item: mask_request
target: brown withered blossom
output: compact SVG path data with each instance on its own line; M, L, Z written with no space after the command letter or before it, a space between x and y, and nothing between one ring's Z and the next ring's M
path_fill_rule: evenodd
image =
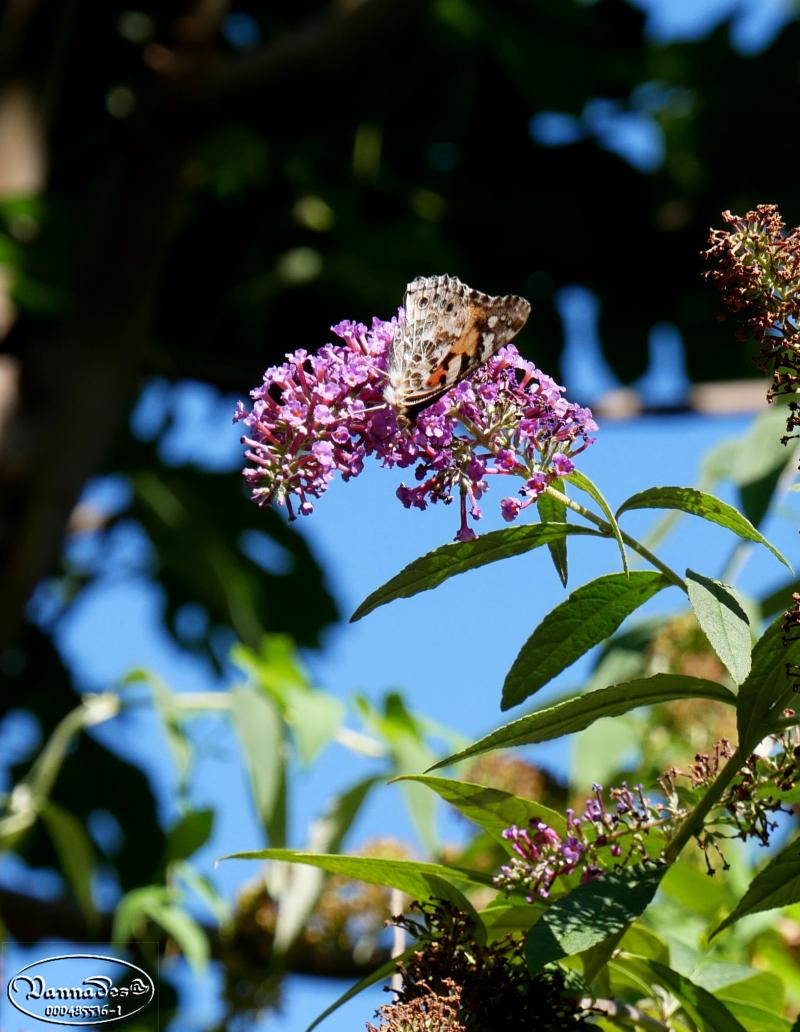
M720 289L725 306L740 322L739 337L753 336L761 347L754 360L762 370L772 375L773 381L766 397L771 402L777 395L796 395L800 386L800 227L788 231L776 205L763 204L741 217L726 211L721 215L731 230L711 230L710 246L703 256L713 265L705 277ZM784 444L797 435L800 424L797 401L788 404L787 435L782 439Z
M472 917L447 902L437 900L413 905L423 915L420 922L402 914L393 921L417 940L417 948L397 967L402 976L402 987L395 1002L407 1004L433 993L446 998L454 985L460 990L458 1019L469 1032L494 1032L498 1029L535 1029L541 1032L561 1032L592 1027L585 1020L585 1013L574 993L568 992L565 974L558 969L531 976L525 963L522 938L511 935L487 945L477 940Z
M783 638L782 640L784 648L789 649L793 643L800 641L800 593L794 592L792 596L792 604L785 613L782 623ZM792 687L795 692L800 692L800 665L787 662L786 666L787 676L793 683Z
M709 872L714 874L708 852L712 850L721 858L723 868L727 870L728 865L715 840L722 838L756 839L763 846L769 845L771 833L779 826L770 815L793 812L783 805L781 795L793 789L800 773L800 729L792 728L779 735L770 736L757 751L749 755L723 794L718 805L725 817L711 819L698 841L705 853ZM672 768L663 774L659 782L666 798L677 797L678 781L685 779L693 790L702 790L716 780L724 764L733 754L731 743L724 738L708 753L698 753L686 771ZM722 823L734 829L728 834L712 829L712 825Z
M433 992L429 987L421 986L428 991L407 1003L399 1002L381 1006L375 1014L381 1021L380 1028L368 1022L366 1028L368 1032L467 1032L466 1028L458 1019L461 997L461 989L450 979L444 979L443 984L444 994Z

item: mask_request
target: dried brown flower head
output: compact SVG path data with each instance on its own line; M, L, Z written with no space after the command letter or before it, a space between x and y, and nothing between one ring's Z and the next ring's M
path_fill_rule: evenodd
M367 1022L367 1032L467 1032L466 1027L457 1019L461 1001L461 989L450 979L443 979L444 993L434 993L429 987L421 986L428 991L406 1003L397 1001L391 1004L381 1006L375 1015L382 1020L379 1028Z
M766 396L770 402L778 395L796 395L800 386L800 227L788 231L776 205L760 205L742 217L724 211L722 217L732 228L728 230L711 230L710 247L703 255L713 265L705 277L719 287L726 307L741 322L740 337L751 334L761 347L755 359L760 368L772 375L773 382ZM797 402L791 401L788 406L787 433L783 443L796 436L800 425Z
M423 914L421 922L402 915L394 922L417 938L418 948L398 967L404 982L396 1002L408 1004L431 993L446 997L453 984L460 990L458 1019L468 1032L494 1032L498 1029L535 1029L539 1032L562 1032L590 1027L574 995L566 992L565 974L558 969L531 977L524 959L522 938L510 936L487 945L477 940L472 918L446 902L438 900L414 905Z

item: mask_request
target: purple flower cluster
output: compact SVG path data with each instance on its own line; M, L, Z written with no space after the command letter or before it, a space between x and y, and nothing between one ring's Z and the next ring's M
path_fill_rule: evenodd
M479 499L487 489L489 476L519 476L524 482L516 496L501 499L503 518L512 521L553 482L573 469L572 458L593 441L589 434L598 428L589 410L565 401L562 388L521 356L512 344L500 350L473 375L419 413L415 425L407 429L399 426L394 411L384 399L389 351L399 320L373 320L371 327L345 321L332 328L341 343L327 344L313 356L302 350L287 355L285 362L266 371L262 385L251 392L252 410L240 402L233 420L244 422L247 466L243 473L256 503L286 505L290 518L313 511L313 499L320 497L338 472L346 481L362 472L366 456L374 455L387 467L413 468L414 485L400 485L396 495L407 508L425 509L430 502L451 502L457 489L461 507L460 541L476 537L466 518L480 519Z
M508 841L516 854L494 879L495 884L507 891L525 891L529 902L548 897L557 878L566 876L581 868L581 883L597 878L608 865L623 866L636 854L643 859L648 855L643 839L650 829L678 816L665 807L652 804L643 794L642 785L635 786L635 795L624 782L620 788L612 788L609 793L610 807L605 806L600 785L593 785L594 796L586 801L583 816L576 815L573 809L566 809L566 832L562 836L541 820L532 819L527 829L512 826L503 831L503 838ZM628 852L624 857L620 839L629 838Z

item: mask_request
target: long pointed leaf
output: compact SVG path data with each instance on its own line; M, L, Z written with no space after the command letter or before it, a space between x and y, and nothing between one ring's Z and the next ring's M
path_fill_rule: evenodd
M771 730L772 718L781 714L772 712L776 706L781 710L783 701L791 690L793 679L788 676L787 665L796 666L800 663L800 640L789 641L788 647L783 644L784 634L782 627L783 613L773 621L753 648L750 674L740 687L737 718L740 745L750 751Z
M501 837L503 830L514 824L525 827L533 819L540 819L562 834L566 827L564 817L557 812L533 800L523 798L496 788L452 779L423 775L408 775L393 780L418 782L434 791L444 800L503 844L507 845Z
M584 729L602 717L615 716L641 706L685 698L708 698L735 706L737 698L726 688L716 682L686 675L658 674L651 677L636 679L565 700L516 720L495 731L462 750L438 762L430 770L436 769L488 751L530 744L555 738Z
M409 597L437 586L448 578L492 562L515 556L560 539L567 535L601 536L593 529L569 524L546 523L509 528L484 534L472 541L447 544L415 560L394 577L368 596L352 615L351 622L358 620L380 606L402 597Z
M444 865L405 860L309 853L287 849L266 849L231 854L221 857L220 861L233 859L246 860L275 860L309 865L350 878L395 888L418 900L437 898L448 900L475 917L474 909L464 895L453 883L493 887L492 875Z
M646 508L667 509L676 509L686 513L700 517L730 530L741 538L764 545L781 562L791 570L791 566L782 554L742 515L732 506L716 497L693 488L668 486L669 487L654 487L635 494L626 500L617 511L617 517L629 510Z
M712 933L712 937L747 915L793 904L800 900L800 839L796 838L769 861L763 869L755 875L743 897L735 908L717 927Z
M74 814L48 800L41 807L40 813L51 838L63 872L83 913L90 925L97 919L97 912L92 899L91 878L95 865L94 849L83 825Z
M564 524L567 520L567 509L564 503L556 499L552 495L545 491L537 499L537 509L542 523L555 522ZM564 537L548 544L548 549L556 571L563 586L566 587L568 578L568 559L566 538ZM563 493L564 489L563 481L558 477L552 486Z
M661 573L650 571L638 571L627 575L618 573L602 576L579 588L547 615L522 648L506 677L503 689L502 709L507 709L522 702L595 645L611 636L624 619L671 582Z
M746 1028L733 1016L724 1003L709 992L672 968L655 960L637 958L641 966L649 970L652 975L677 998L682 1008L700 1032L746 1032Z

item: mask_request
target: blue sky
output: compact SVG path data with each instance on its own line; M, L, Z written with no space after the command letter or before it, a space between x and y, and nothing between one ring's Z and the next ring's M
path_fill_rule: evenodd
M322 653L305 656L317 685L347 700L357 691L378 702L388 690L401 689L411 707L472 739L503 722L498 706L503 677L515 653L539 621L565 595L545 553L539 552L458 577L436 590L380 609L356 625L344 624L331 630ZM300 527L327 570L343 613L348 614L372 590L416 556L452 539L458 514L440 506L423 513L405 511L393 495L401 474L370 467L356 482L335 484ZM127 575L119 564L102 583L84 595L63 624L58 647L88 689L105 689L134 667L148 666L179 691L217 687L205 665L179 651L160 633L160 592L148 581ZM693 483L701 454L718 442L745 430L748 417L649 417L633 423L606 423L580 464L614 505L646 485ZM262 846L261 832L251 810L236 741L210 717L195 726L198 758L191 787L194 801L218 810L214 839L198 856L198 865L231 899L237 888L257 875L257 864L227 863L214 870L213 860L223 853ZM238 430L230 425L231 399L218 399L205 387L190 384L171 394L156 384L134 419L144 428L151 410L165 403L177 404L177 425L164 447L174 461L196 460L213 468L236 468L239 460ZM651 32L664 38L691 38L736 9L733 37L743 50L765 45L786 17L786 4L762 0L737 3L720 0L641 0ZM162 822L174 820L176 780L154 715L144 709L95 733L151 773ZM614 384L593 334L592 296L578 287L562 294L562 311L569 329L562 380L582 395ZM293 812L294 842L299 846L307 823L324 809L327 799L355 777L351 756L333 745L311 771L298 773ZM730 554L733 540L724 530L687 517L663 550L664 559L716 577ZM388 833L414 839L397 787L388 786L373 794L346 847L355 851L366 838ZM298 1032L346 986L294 978L289 979L285 1013L268 1026L276 1032ZM642 342L652 356L647 392L662 401L682 388L681 343L667 325ZM617 566L613 544L578 540L570 544L571 588ZM193 980L177 971L184 1002L179 1028L189 1030L207 1021L215 1005L215 975ZM785 579L780 567L765 551L755 551L744 568L741 585L754 594ZM323 1026L333 1032L361 1027L385 995L376 990L346 1007ZM608 137L610 147L632 148L632 162L651 160L657 143L647 129L632 125ZM796 551L797 520L772 516L763 530L788 555ZM563 771L569 762L568 743L557 741L529 751L533 760ZM589 665L583 660L546 687L537 703L581 684ZM0 730L0 743L23 749L26 729L13 719ZM497 513L499 492L485 496L483 531L504 526ZM39 945L32 952L12 948L6 960L11 971L44 952ZM99 481L89 489L95 501L113 500L119 484ZM0 880L16 884L26 873L7 859L0 866ZM639 534L654 520L652 514L631 513L625 528ZM649 604L653 612L679 605L678 592L668 591ZM43 894L57 885L43 876L34 883ZM135 554L141 546L134 533L122 546ZM443 817L444 835L457 835L457 825ZM535 324L525 332L535 342Z

